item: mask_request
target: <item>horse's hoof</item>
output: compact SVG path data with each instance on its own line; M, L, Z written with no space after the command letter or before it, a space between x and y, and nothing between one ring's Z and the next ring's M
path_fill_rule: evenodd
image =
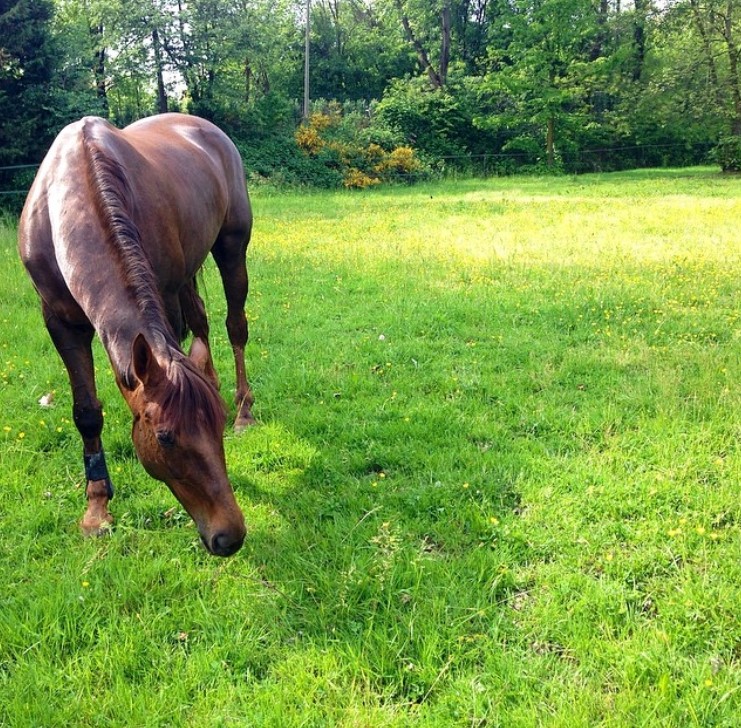
M112 528L113 522L113 517L106 511L105 513L93 512L89 509L85 514L79 525L82 533L84 537L97 537L109 534Z
M240 416L235 420L234 427L234 432L238 434L244 432L248 428L256 425L258 423L252 415L247 416Z
M82 533L85 538L98 537L106 536L112 532L113 519L112 518L108 521L106 521L97 525L89 525L84 523L84 521L80 523L80 528Z

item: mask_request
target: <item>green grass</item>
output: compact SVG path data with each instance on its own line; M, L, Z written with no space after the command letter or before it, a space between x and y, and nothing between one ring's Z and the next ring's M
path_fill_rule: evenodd
M128 415L100 349L97 361L107 423L104 437L118 492L111 506L118 523L110 537L85 541L76 530L83 506L81 448L71 420L67 379L43 327L34 294L16 257L13 225L2 229L0 304L0 468L0 726L736 726L741 708L741 301L740 180L700 169L567 178L470 181L352 193L252 193L257 221L251 251L251 342L247 354L260 426L226 441L228 466L251 531L241 553L226 562L206 555L189 520L165 487L147 478L132 453ZM214 350L225 394L233 382L216 269L207 265L204 290L211 315ZM54 390L55 407L42 410L37 400Z

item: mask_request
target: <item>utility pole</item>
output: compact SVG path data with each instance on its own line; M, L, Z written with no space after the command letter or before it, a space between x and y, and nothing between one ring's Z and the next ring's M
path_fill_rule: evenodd
M303 120L308 121L310 110L310 87L309 83L310 61L310 14L311 0L306 0L305 38L305 52L304 75L304 92L303 115Z

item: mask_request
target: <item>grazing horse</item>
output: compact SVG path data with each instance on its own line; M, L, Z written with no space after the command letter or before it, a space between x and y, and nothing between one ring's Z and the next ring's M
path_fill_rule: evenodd
M67 370L73 394L73 418L82 439L88 506L80 525L85 534L103 533L113 520L107 508L113 492L101 440L103 417L96 391L91 343L96 332L108 355L119 388L133 415L132 438L138 458L151 477L164 481L193 518L208 552L225 557L239 550L245 537L244 519L227 476L223 442L226 414L210 352L205 307L196 289L196 274L210 251L219 269L227 299L226 325L236 364L236 430L254 422L251 412L253 401L243 359L249 331L244 311L248 285L245 257L253 219L238 151L227 136L209 122L188 115L166 114L141 120L120 131L101 118L87 117L66 127L57 137L40 167L25 204L19 224L19 247L22 260L40 297L44 322ZM188 356L179 347L189 328L194 339Z

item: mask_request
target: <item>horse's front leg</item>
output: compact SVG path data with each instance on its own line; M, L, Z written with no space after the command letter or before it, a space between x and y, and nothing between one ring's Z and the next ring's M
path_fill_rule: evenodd
M80 326L70 325L62 321L44 305L44 319L52 340L62 359L69 376L73 397L73 419L83 441L83 458L87 483L86 490L88 505L80 524L84 535L96 535L105 532L114 520L108 510L108 502L113 496L113 488L106 465L101 438L103 426L102 406L97 398L91 345L94 331L91 325Z

